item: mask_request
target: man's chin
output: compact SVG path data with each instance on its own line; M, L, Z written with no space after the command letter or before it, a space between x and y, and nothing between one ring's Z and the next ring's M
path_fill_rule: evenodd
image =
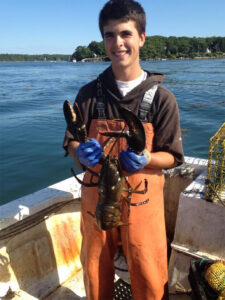
M115 61L112 61L112 63L115 67L120 68L124 68L128 65L127 61L123 60L117 61L113 60Z

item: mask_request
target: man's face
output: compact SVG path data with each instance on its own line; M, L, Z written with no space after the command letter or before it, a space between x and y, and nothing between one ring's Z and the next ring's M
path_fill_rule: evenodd
M134 21L130 20L127 22L122 22L119 20L110 20L107 25L105 25L103 29L104 33L104 39L106 52L108 56L112 62L112 66L114 70L116 69L121 71L131 67L131 71L135 69L139 64L139 49L144 45L145 39L145 33L139 34L136 28Z

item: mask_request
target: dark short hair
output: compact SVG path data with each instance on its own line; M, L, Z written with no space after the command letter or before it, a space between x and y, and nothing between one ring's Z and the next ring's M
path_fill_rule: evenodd
M121 20L122 22L126 22L130 20L134 21L136 25L137 30L139 34L140 35L145 32L146 22L146 17L145 12L141 5L137 2L133 0L109 0L104 6L100 12L99 17L99 27L102 37L104 37L103 27L111 20Z

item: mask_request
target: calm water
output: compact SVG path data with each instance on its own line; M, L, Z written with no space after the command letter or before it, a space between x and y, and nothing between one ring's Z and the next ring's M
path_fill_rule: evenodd
M65 99L73 100L80 87L87 82L93 79L108 66L108 63L75 63L59 62L55 63L45 62L7 62L0 64L0 185L1 192L0 197L0 204L8 202L62 180L71 176L70 169L73 164L72 159L64 157L64 152L62 148L62 142L64 134L65 124L62 108ZM208 158L209 138L216 132L225 120L225 104L220 102L225 102L225 59L211 59L207 60L159 61L141 63L144 69L165 73L164 85L168 87L176 96L180 110L181 126L183 130L183 140L185 155L203 158ZM197 108L192 106L197 104Z

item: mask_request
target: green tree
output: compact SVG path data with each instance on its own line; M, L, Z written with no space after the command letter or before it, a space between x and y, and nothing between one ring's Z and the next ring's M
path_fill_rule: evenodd
M178 52L177 38L173 36L171 36L167 38L166 43L166 54L169 56L176 56Z
M88 47L92 52L98 56L104 56L106 55L105 50L104 43L103 41L101 42L92 41L88 46Z
M225 52L225 38L219 37L215 37L213 40L212 44L212 48L213 52Z
M199 38L193 37L195 38L190 39L190 52L193 52L198 54L202 53L206 53L207 48L207 44L205 38Z
M150 51L151 57L165 57L166 51L166 37L160 36L152 36L149 41L150 45Z
M75 60L80 61L84 59L85 58L92 58L94 57L94 53L90 50L90 48L83 46L78 46L75 51L72 55L71 59L77 59Z
M187 56L191 53L190 38L186 37L180 37L177 39L178 45L178 56L189 57Z

